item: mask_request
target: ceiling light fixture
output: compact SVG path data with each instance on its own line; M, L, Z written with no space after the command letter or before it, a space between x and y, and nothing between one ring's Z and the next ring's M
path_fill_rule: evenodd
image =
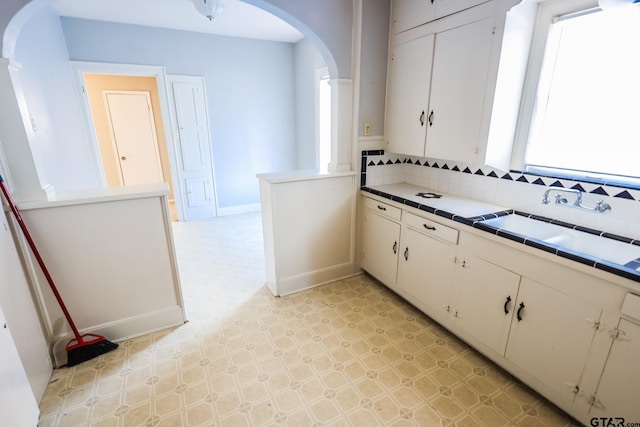
M193 0L195 6L197 10L205 16L211 21L221 14L227 2L226 0Z

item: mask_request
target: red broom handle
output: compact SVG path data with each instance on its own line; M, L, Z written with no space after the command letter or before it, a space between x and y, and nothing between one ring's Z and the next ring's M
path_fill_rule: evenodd
M1 174L0 176L0 187L29 245L40 267L46 278L48 283L62 310L77 340L80 342L81 337L62 299L46 266L25 224L17 207L8 192Z

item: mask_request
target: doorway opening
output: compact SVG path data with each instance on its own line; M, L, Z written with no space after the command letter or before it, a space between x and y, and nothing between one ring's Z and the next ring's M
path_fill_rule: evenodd
M172 220L178 220L173 187L169 153L164 125L157 79L153 76L123 75L83 73L83 83L90 109L90 118L97 142L99 158L107 186L121 186L165 182L169 185L169 199Z

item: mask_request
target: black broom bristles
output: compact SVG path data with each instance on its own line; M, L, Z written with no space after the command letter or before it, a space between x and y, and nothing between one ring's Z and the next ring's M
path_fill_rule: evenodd
M109 341L103 337L99 337L91 342L73 346L67 346L67 367L71 367L89 360L114 350L118 347L118 344Z

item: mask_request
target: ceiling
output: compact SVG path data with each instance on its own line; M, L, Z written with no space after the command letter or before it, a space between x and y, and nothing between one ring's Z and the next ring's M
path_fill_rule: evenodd
M132 24L229 36L294 43L302 39L303 35L297 30L279 18L261 9L237 0L227 0L227 4L221 15L211 21L197 11L191 0L52 0L52 7L60 16L64 16Z

